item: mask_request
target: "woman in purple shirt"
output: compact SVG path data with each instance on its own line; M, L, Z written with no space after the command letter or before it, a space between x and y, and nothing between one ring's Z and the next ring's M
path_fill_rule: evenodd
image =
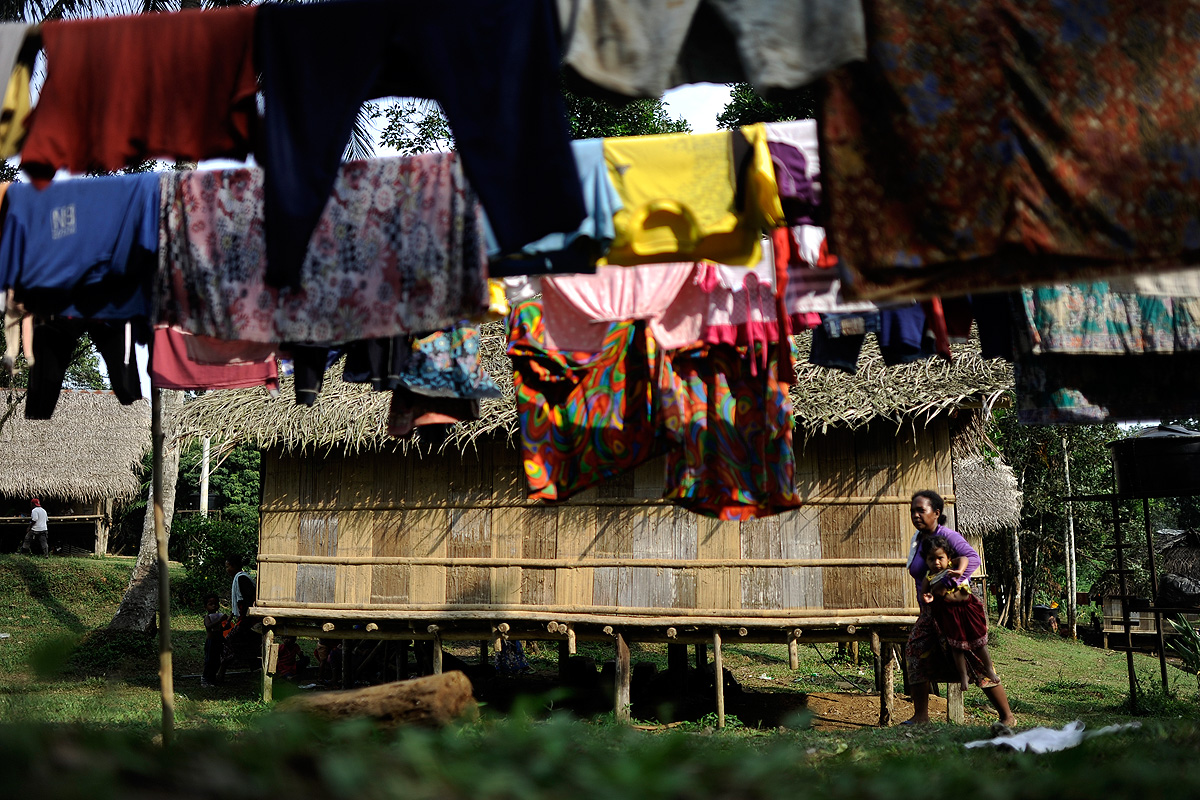
M981 562L978 554L958 532L945 527L944 503L940 495L930 489L913 494L911 505L911 520L916 530L910 545L907 570L916 583L920 614L912 630L905 650L909 687L914 707L914 717L902 724L921 724L929 722L928 707L929 682L944 679L949 669L944 666L947 660L937 627L929 607L921 599L920 584L928 569L920 553L922 540L937 535L945 537L954 553L950 553L952 565L949 571L958 584L965 583L978 569ZM997 712L1001 723L1010 726L1015 722L1003 685L986 679L981 670L974 670L968 657L968 672L972 681L980 685Z

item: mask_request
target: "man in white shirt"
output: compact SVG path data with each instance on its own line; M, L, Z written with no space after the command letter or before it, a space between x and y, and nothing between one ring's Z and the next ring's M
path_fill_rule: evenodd
M44 557L49 557L48 536L48 514L42 507L39 499L35 498L31 500L32 509L31 514L31 523L20 549L23 552L28 550L32 556L32 546L35 536L39 543Z

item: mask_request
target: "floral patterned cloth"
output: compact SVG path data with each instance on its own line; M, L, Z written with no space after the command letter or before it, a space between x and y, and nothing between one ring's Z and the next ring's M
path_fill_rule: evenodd
M479 332L475 327L466 323L460 323L445 331L440 331L413 340L407 365L399 377L399 382L412 392L429 397L473 399L496 398L503 396L500 388L479 363Z
M472 318L488 308L486 260L476 199L464 178L458 157L452 153L437 153L408 158L375 159L345 163L310 243L298 291L267 286L263 227L263 172L257 168L163 174L159 247L160 273L156 290L159 321L199 335L263 342L311 342L332 344L442 329L464 318Z
M1200 257L1200 149L1195 131L1200 102L1200 11L1191 3L1145 3L1138 0L864 0L870 51L867 63L846 66L830 76L822 110L822 178L832 239L868 299L984 290L1193 263Z

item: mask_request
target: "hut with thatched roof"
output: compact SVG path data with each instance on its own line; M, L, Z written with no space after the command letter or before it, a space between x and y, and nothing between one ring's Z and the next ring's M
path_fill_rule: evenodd
M114 503L134 496L140 491L142 459L151 446L149 405L145 400L123 407L111 391L63 390L52 420L25 420L23 390L9 390L2 393L4 402L0 412L0 446L6 455L0 462L0 522L8 551L16 548L29 521L29 498L38 497L51 516L51 540L58 545L71 546L84 540L95 555L106 554Z
M330 377L316 405L307 409L257 390L214 393L185 405L179 426L187 434L255 444L264 451L258 598L253 613L291 634L340 637L391 636L412 639L558 639L569 653L577 638L710 643L722 636L744 641L788 643L794 655L797 641L901 641L917 615L913 585L903 569L911 532L908 509L912 492L932 487L947 499L951 526L955 524L956 484L951 439L975 435L974 413L991 405L1011 386L1011 368L1003 362L983 361L971 347L960 348L953 363L931 361L889 368L869 340L855 376L800 363L792 395L798 448L796 478L805 506L777 517L726 523L693 514L661 500L663 465L661 459L554 506L526 499L508 362L501 332L483 336L482 361L509 396L484 403L482 420L460 426L437 448L388 440L384 428L388 397ZM992 511L983 505L973 512L981 519Z

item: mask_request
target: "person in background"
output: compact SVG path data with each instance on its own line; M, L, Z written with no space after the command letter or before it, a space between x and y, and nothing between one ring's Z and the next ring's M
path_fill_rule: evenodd
M44 558L49 556L48 533L48 514L41 506L40 499L34 498L31 501L31 522L19 551L23 552L28 551L32 556L32 546L35 536L38 541Z
M246 616L250 607L254 604L256 597L256 586L254 580L244 569L244 558L238 554L229 554L226 558L226 573L232 577L231 597L232 617L239 621Z
M224 645L224 628L228 622L228 616L220 611L219 597L214 593L209 593L204 599L205 615L203 619L206 633L204 652L204 658L201 682L201 688L208 688L218 683L217 676L222 657Z
M258 645L253 634L247 615L256 598L256 588L254 580L244 569L244 558L239 554L232 553L227 555L225 560L226 572L232 578L231 593L231 619L224 631L224 648L221 663L216 675L218 681L223 680L227 669L235 660L242 661L253 659L258 651Z
M276 677L284 679L295 679L308 664L308 657L303 653L294 636L285 636L280 639L279 649L276 664Z

